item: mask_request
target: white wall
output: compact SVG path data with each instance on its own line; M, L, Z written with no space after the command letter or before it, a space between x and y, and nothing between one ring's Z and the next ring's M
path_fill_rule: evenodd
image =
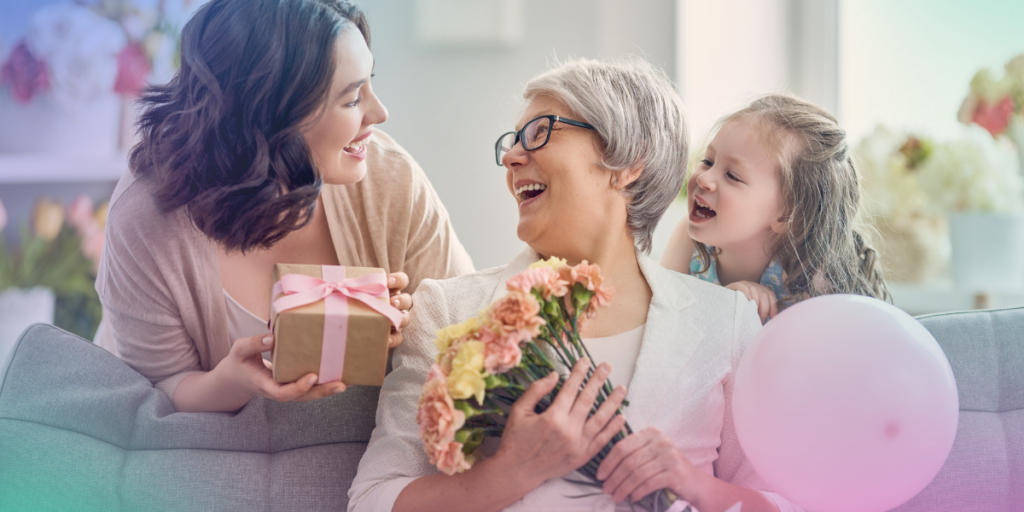
M431 47L418 43L414 34L414 0L356 0L368 15L376 64L374 87L391 114L382 128L413 154L426 172L451 215L455 230L479 269L505 264L525 246L514 235L518 217L515 203L504 183L504 170L494 163L493 146L497 136L513 127L524 105L520 95L527 80L547 69L555 57L614 57L624 53L646 54L652 62L663 67L670 76L675 75L675 0L632 0L628 3L610 0L522 0L524 37L517 47Z

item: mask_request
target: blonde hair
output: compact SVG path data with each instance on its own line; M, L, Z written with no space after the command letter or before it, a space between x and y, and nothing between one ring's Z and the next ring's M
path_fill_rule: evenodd
M889 295L877 253L868 243L866 227L859 224L860 188L858 175L851 159L845 133L833 116L818 106L792 96L773 94L758 98L746 107L720 120L716 125L716 131L732 121L745 120L761 124L762 142L778 159L784 228L774 241L771 252L786 274L784 285L789 295L780 301L791 303L802 297L836 293L859 294L889 301ZM705 267L711 260L711 249L703 243L695 242Z

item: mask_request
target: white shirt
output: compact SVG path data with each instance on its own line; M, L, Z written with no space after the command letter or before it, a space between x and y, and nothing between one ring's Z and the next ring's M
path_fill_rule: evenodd
M735 371L745 349L761 326L755 307L743 294L665 269L638 252L639 265L653 293L634 373L626 396L630 403L623 411L634 432L657 426L696 467L727 482L759 491L785 512L802 510L771 491L743 455L732 420L731 396ZM424 280L414 296L416 308L411 324L404 330L405 340L393 354L393 371L385 378L376 415L376 425L349 493L349 512L391 511L398 495L412 480L437 472L423 450L416 421L418 398L437 353L432 341L437 330L478 314L479 309L506 294L505 282L540 257L529 248L508 265L442 281ZM511 511L616 510L615 504L603 493L574 500L565 497L592 493L594 488L581 486L554 477L505 510ZM630 510L624 502L618 510Z
M641 343L645 328L645 324L631 330L618 334L606 337L592 338L581 338L583 343L591 357L595 366L607 362L613 366L608 380L615 387L622 385L629 387L634 373L634 369L640 352Z

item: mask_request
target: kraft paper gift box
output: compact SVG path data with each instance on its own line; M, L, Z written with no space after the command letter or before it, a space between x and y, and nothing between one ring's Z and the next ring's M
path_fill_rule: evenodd
M276 340L272 358L274 380L279 383L293 382L310 373L318 374L321 384L340 380L347 385L381 386L385 375L391 326L399 321L402 313L389 304L385 271L378 268L285 264L276 264L273 271L274 291L271 325ZM365 285L361 289L356 287L356 294L362 293L363 301L335 292L324 298L317 298L317 292L323 293L325 283L345 282ZM390 314L391 318L367 305L364 301L380 301L375 307ZM313 302L288 309L281 306L304 302ZM290 273L318 280L290 277ZM287 277L289 285L283 285L282 277ZM371 285L365 286L367 280L378 282ZM293 284L301 280L300 290ZM301 294L306 300L297 299Z

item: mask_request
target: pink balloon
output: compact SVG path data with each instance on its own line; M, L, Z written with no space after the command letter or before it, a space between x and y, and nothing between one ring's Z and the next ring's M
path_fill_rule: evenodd
M906 502L922 490L935 477L950 452L957 429L959 406L955 377L941 348L926 328L902 310L876 299L851 295L829 295L806 300L792 306L767 323L748 348L737 371L733 396L733 413L739 441L753 467L776 492L813 512L883 512Z

